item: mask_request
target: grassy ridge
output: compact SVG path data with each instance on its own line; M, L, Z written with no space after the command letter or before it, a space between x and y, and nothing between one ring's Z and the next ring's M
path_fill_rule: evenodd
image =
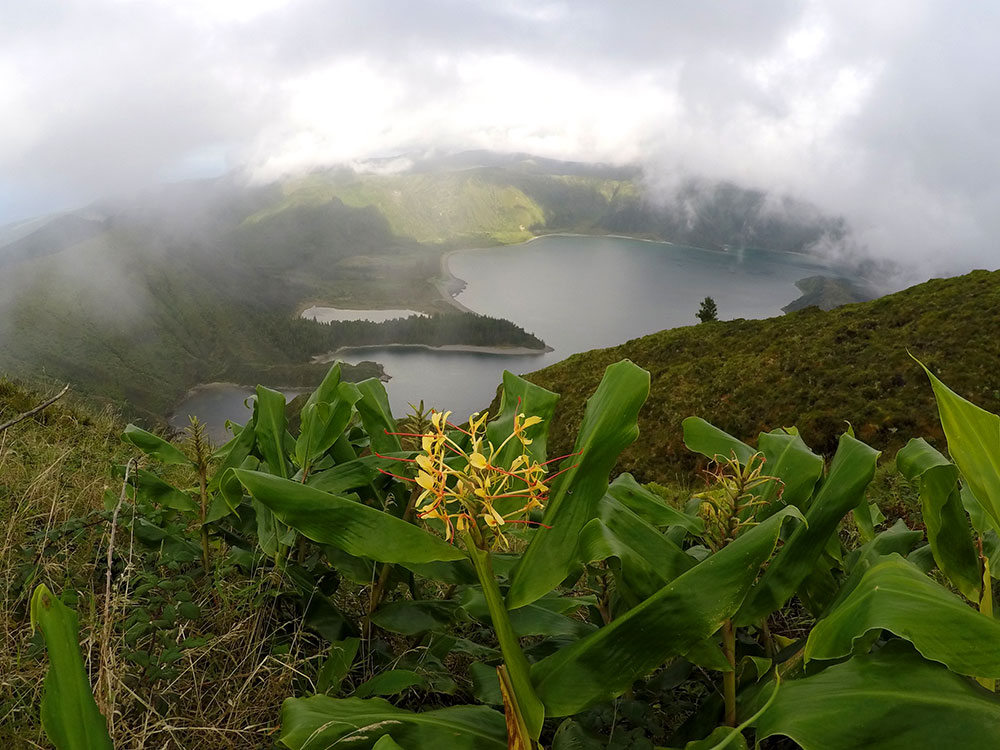
M859 438L884 451L893 452L912 437L927 436L943 446L936 408L926 377L906 351L912 352L960 394L994 413L1000 406L1000 272L977 271L962 277L934 280L880 299L823 312L813 308L771 319L723 321L664 331L611 348L574 355L563 362L527 376L530 380L563 395L550 437L553 453L569 453L583 413L585 399L596 387L606 366L626 357L652 373L651 395L640 416L640 439L622 455L619 469L633 472L641 481L671 481L688 471L696 461L681 443L681 420L695 414L744 439L776 427L796 425L812 449L830 453L849 420Z

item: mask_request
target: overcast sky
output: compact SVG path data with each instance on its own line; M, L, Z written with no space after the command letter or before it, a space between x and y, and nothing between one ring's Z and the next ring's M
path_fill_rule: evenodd
M670 0L574 0L570 2L480 0L32 0L2 3L0 22L0 223L82 204L156 182L217 174L247 164L261 179L316 165L425 149L487 148L590 161L639 162L663 185L680 174L703 175L790 194L849 218L858 242L876 255L919 265L921 275L1000 266L1000 3L917 0L831 0L827 2Z

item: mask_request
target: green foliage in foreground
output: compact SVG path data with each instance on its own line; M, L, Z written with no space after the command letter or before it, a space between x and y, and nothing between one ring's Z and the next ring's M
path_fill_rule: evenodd
M795 424L808 444L822 454L832 455L847 421L860 439L883 451L896 451L912 436L923 435L940 449L943 432L934 415L933 398L919 366L908 355L909 350L955 389L992 411L1000 411L1000 317L990 313L1000 307L1000 272L977 271L961 277L937 279L873 301L821 312L814 308L767 320L736 320L662 331L615 347L578 354L525 378L562 395L561 407L552 424L550 438L555 452L568 452L582 416L585 400L609 364L627 357L651 373L651 394L638 419L644 438L623 453L617 469L633 473L641 481L673 482L688 475L695 463L675 426L694 413L732 434L743 436Z
M589 403L572 454L549 460L546 421L526 418L522 405L552 413L556 396L507 372L501 409L487 428L480 420L459 428L441 415L415 415L396 431L380 383L346 384L335 367L303 407L298 435L289 434L282 395L259 387L253 418L206 464L200 456L197 425L183 450L132 426L123 437L153 462L131 475L117 509L151 554L180 575L217 577L234 564L295 582L301 626L317 633L316 654L282 703L280 745L295 750L337 747L385 748L676 748L773 747L785 737L805 750L846 750L859 747L937 748L956 738L975 747L988 746L1000 727L1000 634L992 599L998 536L1000 417L975 406L930 376L953 464L918 439L898 454L899 469L919 485L927 533L883 520L868 499L879 453L847 431L828 464L790 427L760 434L755 448L697 416L684 420L683 442L712 462L707 487L680 508L672 506L627 475L613 476L614 457L639 436L636 417L648 393L649 375L628 360L609 366ZM551 465L551 475L541 483L524 467ZM543 503L539 516L524 497Z

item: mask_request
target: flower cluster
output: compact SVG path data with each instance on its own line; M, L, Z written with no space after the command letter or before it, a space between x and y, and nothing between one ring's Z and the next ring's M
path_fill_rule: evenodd
M540 463L531 456L528 447L532 441L525 432L543 420L537 416L515 415L512 432L500 445L494 446L486 437L486 414L473 414L466 430L448 422L451 412L432 412L429 432L410 436L420 438L422 452L414 459L399 459L415 465L417 472L415 478L399 477L416 483L421 490L415 506L419 519L441 522L449 542L459 533L473 529L475 533L489 530L495 546L507 547L509 543L504 533L505 525L515 523L532 523L525 517L533 510L542 508L548 496L548 484L557 474L549 476L547 466L556 460ZM515 450L507 448L513 441ZM508 461L501 456L513 456Z
M755 525L754 516L763 502L757 499L757 489L769 482L779 482L778 497L783 489L780 479L763 474L765 459L762 453L754 453L743 466L734 454L730 459L716 457L716 471L706 472L708 489L692 496L701 500L698 513L705 523L703 539L713 551L717 551L737 537L743 529Z

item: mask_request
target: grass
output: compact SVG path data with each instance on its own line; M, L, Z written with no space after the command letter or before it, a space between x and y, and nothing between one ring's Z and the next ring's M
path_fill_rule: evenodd
M95 411L68 398L0 434L0 586L0 741L11 747L48 747L37 717L47 663L40 639L31 632L27 608L32 589L43 582L78 610L82 648L101 707L109 718L115 747L184 748L273 748L281 701L303 687L304 674L316 674L319 638L303 628L283 598L290 584L263 568L245 570L232 563L220 564L212 576L198 576L196 567L170 562L142 545L119 516L116 523L107 507L116 505L122 480L111 476L110 466L125 463L132 454L119 439L123 426L112 410ZM19 383L0 378L0 423L25 412L43 399L43 395ZM153 631L133 640L127 627L134 618L159 624ZM183 601L197 607L197 617L176 616L173 626L163 620ZM115 531L110 590L105 588L110 530ZM166 669L153 678L141 655L148 655Z
M944 449L936 407L927 378L908 353L920 359L955 391L991 412L1000 408L1000 321L995 312L1000 304L1000 272L977 271L962 277L932 281L871 302L848 305L825 313L814 308L771 319L721 321L664 331L611 348L583 353L526 377L562 395L549 442L554 455L572 452L571 440L579 428L587 396L594 391L607 365L626 357L651 372L651 394L639 416L640 438L622 455L618 470L633 472L640 481L673 482L698 464L682 444L681 420L694 414L749 442L761 431L795 424L814 451L832 455L838 436L851 424L858 437L891 457L911 438L922 436Z

